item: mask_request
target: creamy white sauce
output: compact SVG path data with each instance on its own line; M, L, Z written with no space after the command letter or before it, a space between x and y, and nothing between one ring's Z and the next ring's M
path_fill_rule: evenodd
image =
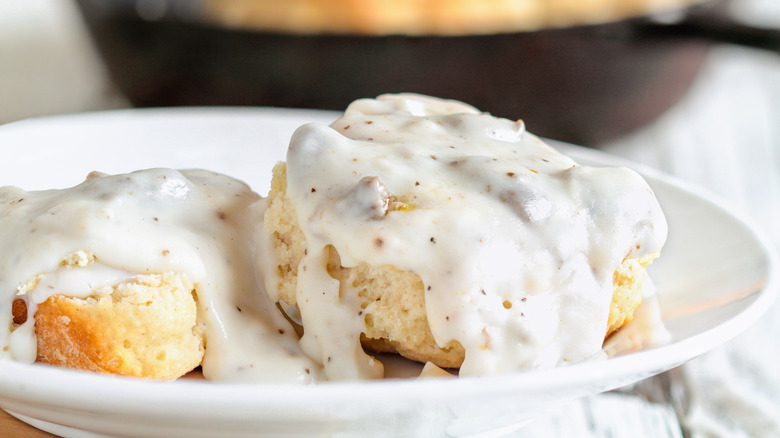
M196 285L200 322L205 329L207 346L202 368L206 379L311 383L322 376L329 380L383 377L383 365L363 352L359 338L366 327L357 296L339 296L339 284L326 273L326 246L334 245L344 265L392 265L418 274L424 282L427 318L439 346L458 340L467 351L460 375L475 375L554 366L585 360L600 354L612 292L612 274L623 259L660 251L666 237L666 221L649 187L635 172L621 168L580 167L525 131L523 123L496 118L461 103L413 95L391 95L354 102L332 126L306 124L294 133L287 156L288 196L294 204L308 249L298 271L297 304L306 334L300 339L272 302L279 294L261 287L265 256L268 240L257 236L266 204L246 186L228 177L205 171L146 170L118 176L93 174L82 184L70 189L29 192L13 187L0 187L0 318L11 321L11 302L19 295L28 303L28 321L12 331L11 323L0 325L0 357L32 362L36 354L33 316L38 305L54 293L84 298L92 289L131 280L135 275L173 271L187 273ZM95 262L80 260L70 269L61 263L75 256L95 255Z
M359 348L359 335L365 328L355 297L339 297L337 283L327 275L323 250L329 244L336 248L345 267L364 262L374 266L389 265L417 273L424 282L427 317L436 341L441 347L454 340L462 344L466 352L461 375L487 374L532 368L545 368L586 359L601 351L612 292L612 274L626 257L638 257L660 250L666 238L666 221L651 190L638 174L628 169L580 167L525 131L522 123L492 117L462 103L412 95L390 95L353 102L342 117L330 126L305 124L293 135L287 156L288 196L295 206L299 224L307 240L307 254L299 267L297 298L305 333L301 343L305 352L323 364L328 379L381 377L381 368ZM390 194L410 209L386 209Z
M70 189L29 192L13 187L0 187L0 314L0 318L11 321L11 302L21 293L28 304L28 321L11 333L11 323L0 325L0 357L30 362L35 361L34 313L38 305L54 293L84 297L93 288L127 281L136 275L173 271L187 273L195 284L199 310L199 322L204 326L207 346L202 368L205 378L223 380L312 383L318 379L319 367L302 353L294 330L263 291L254 268L253 231L263 212L259 197L241 182L212 172L196 170L151 169L123 175L91 174L84 183ZM97 260L87 267L62 267L61 262L79 251L93 254ZM38 283L29 286L34 277Z

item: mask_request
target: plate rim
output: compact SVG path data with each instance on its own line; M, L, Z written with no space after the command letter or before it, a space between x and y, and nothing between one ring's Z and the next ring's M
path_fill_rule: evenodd
M36 380L65 381L65 385L54 388L46 388L46 392L58 395L48 405L55 409L83 399L75 389L96 379L114 382L110 385L91 385L89 390L98 392L90 406L97 410L104 406L99 399L120 389L135 402L153 397L182 401L191 408L213 404L215 399L230 406L240 406L268 401L279 402L279 390L285 394L284 398L292 403L301 396L327 401L332 400L334 394L343 397L365 392L368 386L370 392L387 397L404 395L409 385L415 385L415 397L435 402L445 399L455 392L460 396L476 393L484 394L486 386L498 392L520 387L526 390L554 389L590 381L611 371L621 375L627 374L626 368L650 373L671 363L681 364L736 337L758 320L778 295L778 273L780 266L777 253L764 233L745 213L733 207L726 201L700 187L657 170L604 152L549 139L543 139L576 159L583 157L609 165L628 166L647 178L666 184L713 206L742 225L755 239L766 262L766 280L755 300L741 312L709 330L669 344L607 359L603 362L581 363L549 370L520 372L507 374L453 379L398 380L388 379L378 381L330 382L309 386L287 384L231 383L179 380L173 383L179 391L171 393L169 384L112 376L106 376L37 364L30 365L0 359L0 404L5 407L5 400L46 405L38 392L28 390ZM77 120L84 123L104 117L133 118L168 116L173 115L177 117L244 114L262 117L271 114L293 117L310 114L319 119L338 116L338 112L317 110L259 107L177 107L109 110L26 119L0 126L0 140L9 130L40 129L41 125ZM265 389L247 394L246 387ZM193 390L206 397L192 399ZM18 377L20 373L27 378L20 382L10 376ZM16 391L25 386L28 391Z

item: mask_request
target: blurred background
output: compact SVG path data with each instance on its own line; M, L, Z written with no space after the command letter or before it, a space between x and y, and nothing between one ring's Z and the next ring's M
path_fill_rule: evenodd
M712 193L755 222L778 247L780 241L780 0L574 0L470 2L482 6L459 15L445 7L437 14L414 14L415 4L446 5L446 0L390 1L387 9L365 7L382 2L341 0L338 7L315 8L328 1L299 0L1 0L0 5L0 124L32 117L132 107L208 105L241 105L343 109L352 99L392 92L410 91L463 100L494 115L523 120L531 133L596 148L664 171ZM522 436L780 437L780 353L775 340L780 332L780 310L775 305L754 329L719 349L684 366L674 374L652 379L642 388L631 388L582 400L531 425ZM489 8L492 4L508 7L499 14ZM670 387L678 394L678 403L670 402Z
M780 53L780 6L773 0L597 0L582 2L567 0L529 1L338 1L294 0L5 0L0 10L0 122L44 114L129 106L220 105L251 105L343 109L351 100L391 92L411 91L462 100L498 116L522 120L538 135L590 146L617 139L657 119L689 92L716 46L726 43Z

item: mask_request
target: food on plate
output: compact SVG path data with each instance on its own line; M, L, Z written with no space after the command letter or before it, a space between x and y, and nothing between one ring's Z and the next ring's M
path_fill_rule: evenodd
M557 27L604 22L680 8L703 0L595 0L584 2L577 0L432 0L263 0L206 0L207 16L228 26L297 33L331 33L376 35L395 34L417 35L422 34L451 35L480 34L525 31L549 27Z
M193 295L194 287L187 274L170 273L137 276L128 281L93 289L87 298L73 297L62 294L53 295L40 304L34 316L38 362L110 374L161 379L175 379L189 372L200 365L204 352L203 330L197 322L197 306ZM19 325L27 320L26 304L22 299L18 299L14 317ZM80 269L71 264L62 269ZM33 281L30 288L34 288L38 285Z
M424 365L421 377L480 375L551 367L603 357L604 338L630 321L642 301L648 281L646 268L659 254L666 238L666 220L650 188L638 174L625 168L597 168L579 165L525 130L524 123L494 117L463 103L414 94L397 94L357 100L331 125L305 124L290 139L286 160L273 166L269 196L263 198L237 179L205 170L146 169L116 176L93 172L82 184L66 189L28 191L10 186L0 188L0 316L9 321L0 328L0 357L112 374L166 380L178 378L199 366L206 379L298 383L385 377L381 353L395 353Z
M28 362L35 361L93 371L158 379L174 379L201 365L206 379L308 382L316 381L319 368L298 349L296 331L264 294L254 274L252 232L262 213L255 209L259 196L236 179L206 171L195 170L149 169L121 175L90 174L84 183L68 189L27 192L15 187L0 187L0 292L0 312L9 322L0 329L0 356Z
M300 127L291 139L286 160L275 167L263 223L258 261L268 292L305 331L300 343L305 353L323 365L327 379L380 378L383 366L365 351L394 351L413 360L459 370L461 375L477 375L556 366L586 360L600 354L604 337L629 321L641 302L647 267L659 254L666 237L666 220L650 188L639 175L629 169L580 166L525 130L523 123L494 117L462 103L408 93L354 101L332 125L310 124Z

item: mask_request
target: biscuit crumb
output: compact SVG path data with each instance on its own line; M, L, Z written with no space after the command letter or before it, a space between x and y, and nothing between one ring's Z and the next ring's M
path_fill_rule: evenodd
M79 250L69 254L64 257L60 263L61 266L72 267L86 267L95 262L97 258L93 253L83 250Z

